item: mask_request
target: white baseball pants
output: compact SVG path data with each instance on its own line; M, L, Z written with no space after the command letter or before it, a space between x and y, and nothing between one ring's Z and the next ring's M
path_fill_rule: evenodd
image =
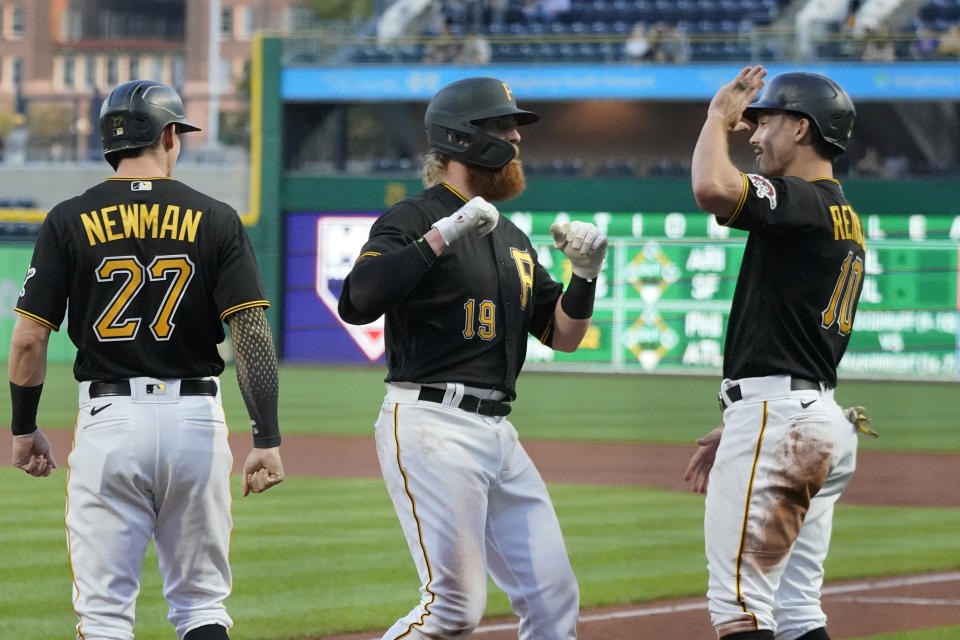
M460 396L449 392L444 404L417 400L419 385L390 384L376 424L376 442L382 472L421 581L421 602L387 631L383 640L420 639L455 640L468 637L480 621L486 606L487 571L509 597L514 612L520 617L519 636L521 640L574 640L579 607L579 592L549 495L540 475L518 441L517 432L506 418L479 416L454 407Z
M232 590L228 553L232 526L229 478L233 461L227 440L227 429L219 396L179 396L179 380L131 379L132 395L89 398L89 383L81 383L79 408L73 449L69 456L66 512L67 540L73 578L73 607L78 617L77 636L78 640L131 640L142 565L148 542L154 540L171 622L180 640L191 629L208 624L233 625L222 602Z
M743 399L730 404L724 412L724 430L709 478L704 526L709 575L708 599L711 619L719 637L733 633L762 629L774 630L777 640L792 640L827 623L820 605L823 565L829 545L834 504L854 473L857 442L856 430L833 399L833 390L791 390L789 375L723 381L722 390L738 383Z

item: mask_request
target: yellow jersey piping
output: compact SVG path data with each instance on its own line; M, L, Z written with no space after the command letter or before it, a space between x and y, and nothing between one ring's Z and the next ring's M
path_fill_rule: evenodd
M738 203L734 210L728 218L721 223L721 226L728 226L734 222L741 212L746 200L749 188L747 175L741 172L741 174L743 181L743 185Z
M462 193L452 186L446 183L442 183L447 189L453 193L458 197L465 202L469 201Z
M236 312L244 309L257 307L270 308L270 303L266 300L257 300L236 305L221 312L220 317L222 321L226 319L226 317Z
M59 326L52 323L39 316L35 315L17 307L15 307L14 312L20 315L36 322L54 331L59 331Z
M156 176L154 177L110 177L105 180L110 181L131 181L154 180L172 180L172 178L168 176Z
M415 626L423 626L425 618L430 615L429 606L435 602L437 596L430 588L433 580L432 571L423 538L421 523L417 513L415 501L410 490L407 476L402 466L400 455L399 428L399 404L394 404L394 435L396 447L396 455L397 465L404 482L404 490L410 501L412 514L417 527L418 539L429 579L423 589L432 596L430 601L424 605L425 612L421 616L419 621L412 622L404 633L397 636L395 640L409 636Z
M740 542L737 555L736 566L736 589L737 599L745 613L747 613L753 618L755 629L759 629L756 613L748 612L741 590L741 571L744 549L744 543L746 536L750 504L752 496L753 485L758 464L765 430L767 419L767 402L763 401L762 423L756 446L754 459L746 496Z

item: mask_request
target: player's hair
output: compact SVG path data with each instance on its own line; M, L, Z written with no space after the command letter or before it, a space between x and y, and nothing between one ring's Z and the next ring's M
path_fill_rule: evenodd
M826 141L813 117L800 112L790 111L785 112L796 120L807 119L811 134L811 145L816 153L826 160L832 162L845 152L836 146Z
M431 150L424 156L422 174L422 181L425 187L428 188L441 184L446 179L446 170L450 157L435 150Z
M162 143L162 139L158 137L158 140L151 145L146 147L133 148L120 150L112 153L105 157L107 161L115 171L116 171L122 159L140 157L150 150L158 148Z

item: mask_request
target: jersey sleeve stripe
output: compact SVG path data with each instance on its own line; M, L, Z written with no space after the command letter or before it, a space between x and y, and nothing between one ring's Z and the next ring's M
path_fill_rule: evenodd
M443 183L443 186L453 193L466 203L468 200L462 193L455 188L450 185L446 183Z
M382 255L381 252L369 251L360 254L355 262L359 262L359 260L365 257L376 257Z
M238 311L245 309L257 307L270 308L270 303L266 300L257 300L236 305L225 310L220 315L221 321L225 320L230 315Z
M729 217L720 224L723 226L728 226L734 222L741 212L747 198L749 186L749 181L746 174L740 172L743 180L743 186L737 206Z
M30 319L54 331L59 331L59 326L41 317L19 308L14 308L14 312L22 316Z
M551 317L542 333L539 337L539 341L543 344L547 346L551 346L552 339L553 335L554 323L554 317Z

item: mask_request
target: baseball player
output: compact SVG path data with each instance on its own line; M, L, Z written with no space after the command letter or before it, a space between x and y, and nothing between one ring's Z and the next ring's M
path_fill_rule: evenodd
M865 240L861 223L833 175L832 160L844 152L856 115L850 96L834 81L818 74L794 72L773 76L760 98L753 100L764 84L764 68L747 67L715 94L694 152L692 167L693 191L698 204L721 224L750 231L728 322L720 397L724 425L702 439L685 475L706 497L704 526L709 575L709 610L717 635L727 640L827 640L826 619L819 603L835 502L855 471L856 415L849 422L835 400L836 368L848 344L863 280ZM750 131L758 169L755 175L738 172L728 156L727 136L729 131Z
M73 449L68 459L66 523L79 640L133 639L134 611L146 545L154 539L171 621L180 640L224 640L232 623L223 604L232 586L228 555L231 527L229 476L232 464L218 378L224 367L216 347L224 338L223 321L231 327L239 385L253 424L254 447L243 465L243 495L263 491L283 480L277 412L277 361L264 309L268 305L248 238L234 209L170 178L180 151L180 134L199 130L187 121L181 99L172 88L157 82L133 81L114 88L101 107L100 129L105 158L115 170L115 176L54 207L44 220L15 310L18 314L9 354L14 464L33 476L48 476L57 465L48 441L36 425L50 332L58 330L67 314L69 336L78 349L73 372L79 383L79 405Z
M570 259L573 275L565 291L543 268L529 239L490 203L513 198L525 187L518 155L519 127L539 120L536 114L518 108L510 88L495 78L473 77L443 87L430 102L424 116L430 151L423 166L425 190L392 206L376 222L341 292L339 310L344 320L361 325L386 314L387 390L376 425L377 449L383 475L422 583L420 602L384 634L384 640L441 638L451 640L469 637L485 610L487 572L506 593L519 619L519 639L540 640L575 639L579 604L578 589L548 491L506 417L516 396L515 381L524 362L528 332L553 349L574 352L590 324L596 283L606 251L607 237L589 222L553 225L554 244Z

